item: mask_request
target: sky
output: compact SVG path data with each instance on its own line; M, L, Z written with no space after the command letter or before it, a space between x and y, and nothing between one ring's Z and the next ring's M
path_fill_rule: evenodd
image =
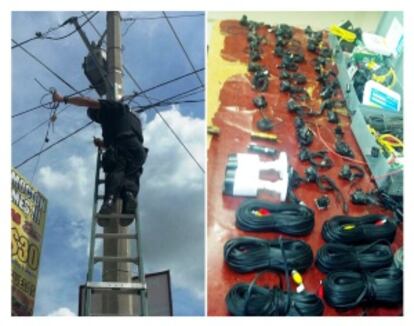
M170 269L174 315L204 315L204 174L157 115L151 110L141 115L145 144L150 150L141 180L141 188L139 196L144 264L146 274ZM89 127L22 166L18 170L31 181L48 199L48 210L44 236L34 315L76 315L78 307L78 288L86 279L96 153L91 139L101 134L99 125L94 124ZM192 72L191 67L165 19L138 20L128 28L129 22L122 22L123 62L144 90L162 82ZM12 115L38 105L47 92L36 82L35 78L48 89L53 86L63 95L74 92L20 49L12 49ZM88 87L89 83L83 72L82 64L87 51L78 34L59 41L37 39L23 46L44 62L78 90ZM159 108L161 114L200 164L204 168L204 102L175 104ZM12 145L12 165L15 166L41 149L85 124L88 120L84 108L69 107L59 114L65 105L58 108L58 118L49 129L49 143L44 143L47 127L47 123ZM18 42L33 37L35 32L43 32L62 23L71 16L80 16L82 12L13 12L12 17L12 38ZM170 19L196 69L204 67L204 15ZM49 117L49 110L41 108L12 119L12 143ZM146 93L154 102L200 86L199 80L192 75L186 78ZM161 17L162 12L121 12L121 17ZM101 34L105 29L106 12L101 12L91 20ZM99 39L91 24L87 24L83 27L90 41ZM125 74L124 93L129 94L138 89ZM69 25L49 34L55 37L67 34L74 28ZM205 93L201 91L184 100L202 100ZM138 96L132 106L149 104L145 98ZM92 91L85 95L96 98L97 94ZM185 13L168 12L169 17ZM50 96L46 95L43 100L49 102ZM204 82L204 72L198 74ZM84 18L78 18L81 24Z

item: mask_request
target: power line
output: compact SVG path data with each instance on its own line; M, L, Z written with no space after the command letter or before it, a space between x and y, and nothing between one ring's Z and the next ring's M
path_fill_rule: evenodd
M171 83L187 77L202 71L206 69L203 67L191 72L174 78L158 84L151 87L145 90L138 92L136 92L129 96L123 97L127 99L128 99L136 97L160 87L164 86ZM131 75L129 71L125 70L128 76L130 76Z
M153 104L151 100L147 95L144 91L144 96L150 104L150 106L151 104L158 115L174 136L184 149L191 158L200 169L204 174L206 172L205 171L201 165L194 156L178 135L168 123L161 114L156 107L156 103ZM131 79L138 89L142 91L142 89L138 83L135 78L131 78ZM173 97L173 98L180 95L182 94L179 94ZM138 111L135 112L144 112L140 110ZM188 93L189 91L185 92L183 93ZM166 99L162 101L165 101L169 99ZM201 87L197 87L198 89Z
M170 130L182 146L197 165L204 174L205 172L205 170L193 155L189 149L175 132L174 130L168 123L155 106L154 109L159 116L166 125Z
M196 69L187 52L179 37L174 28L168 17L164 11L162 12L168 24L176 39L184 53L187 59L193 70L194 72ZM196 76L202 86L204 87L204 84L198 74L196 74Z
M94 122L92 121L91 121L86 124L65 136L60 139L54 143L45 148L29 157L17 165L16 168L18 168L22 166L38 156L52 148L58 144L66 140L81 131L86 128ZM178 94L169 98L159 101L162 102L176 98L180 96L183 96L183 94L188 93L195 91L192 89ZM204 173L205 172L201 165L196 161L194 157L185 145L185 144L182 143L183 147L185 148L188 153ZM200 89L202 87L200 86L199 86L194 89ZM170 129L175 136L176 135L173 130ZM148 109L143 109L142 112L146 111ZM160 116L163 121L164 121L163 117ZM139 85L136 87L140 88ZM63 108L66 109L67 107ZM160 115L159 111L158 114ZM166 125L168 124L167 122Z
M22 46L19 47L27 54L40 64L57 78L66 85L74 91L77 92L77 90L69 83L65 80L59 75L50 68L42 61L36 56ZM12 42L16 44L18 43L13 39L12 38Z
M148 102L152 104L146 106L142 106L140 109L135 111L137 113L141 113L149 109L159 106L164 103L185 95L190 96L188 95L193 95L192 92L196 91L194 90L199 90L203 87L200 86L198 86L196 87L191 89L180 93L165 99L159 101L154 103L152 103L152 101L147 99ZM132 108L135 109L136 107Z
M185 78L197 72L199 72L205 70L205 68L201 68L193 72L188 73L174 78L155 85L149 88L139 92L135 92L135 93L129 96L124 97L124 99L130 99L136 97L153 90L171 83ZM11 116L14 118L33 111L39 109L43 107L44 106L42 104L34 107L17 113ZM82 93L91 89L93 87L89 87L67 95L69 97ZM45 103L44 105L48 105L52 103L52 101ZM126 70L126 71L129 77L131 74L130 72Z
M143 16L139 17L131 17L123 18L120 20L125 21L130 21L149 20L154 20L163 19L166 17L164 16L157 16L149 17L151 16L144 17L146 16ZM204 13L199 13L201 14L189 14L169 15L168 17L169 19L186 18L197 17L204 16Z
M17 143L38 129L42 126L48 123L50 119L48 117L48 119L42 122L30 130L26 133L21 136L12 142L12 146L13 145ZM65 107L59 112L59 114L63 113L66 109L70 107L70 105L69 105Z
M87 23L89 23L97 34L100 36L101 36L100 32L98 30L91 20L92 19L88 19L89 17L86 15L89 14L83 11L81 11L82 15L83 16L89 20L87 20Z
M193 95L201 93L205 94L204 93L204 89L200 88L199 90L195 89L194 91L190 92L174 97L174 102ZM204 101L204 98L199 100L193 100L196 101L200 102ZM179 102L186 103L184 102L188 102L191 100L186 100L188 101L181 101Z
M54 143L45 148L29 157L17 165L16 168L18 168L27 163L38 156L47 151L58 144L66 140L84 129L93 123L92 120L85 125L79 128L67 135L63 137ZM194 91L195 90L193 89L183 92L171 97L160 101L161 102L167 101L177 97L182 96L187 93L187 94ZM205 172L201 165L196 161L194 157L185 145L182 142L180 138L181 143L188 153L204 173ZM169 126L169 127L172 133L176 136L178 141L179 138L167 123L165 124ZM165 121L161 116L159 112L157 112L162 120ZM149 109L150 108L142 110L142 112L143 112ZM199 88L200 90L201 86L195 88L195 89ZM63 108L66 109L67 107Z
M94 122L92 121L91 121L86 124L67 135L59 139L59 140L45 148L38 152L34 154L17 165L16 164L16 168L18 168L29 162L29 161L47 151L53 147L69 138L79 132L86 128Z
M169 102L165 102L157 106L159 107L163 106L167 106L179 104L192 103L201 103L205 101L204 99L199 99L195 100L187 100L181 101Z
M123 21L127 22L131 22L126 28L124 32L122 34L123 37L126 36L129 30L137 21L152 20L164 19L164 16L155 16L151 17L134 17L122 19ZM183 15L168 16L168 18L172 19L179 18L183 18L187 17L190 18L195 17L204 16L204 14L181 14Z
M77 29L74 29L73 31L68 34L58 37L45 37L44 39L52 40L56 40L54 41L65 39L70 36L77 32ZM90 16L86 16L87 18L84 22L80 24L80 28L84 26L94 18L99 12L100 11L97 11ZM72 17L70 18L66 20L63 24L67 24L68 23L72 20L71 18L76 18L76 19L81 17L85 15L80 15L82 16Z
M44 107L44 105L49 105L53 103L53 101L46 102L48 103L38 105L34 107L17 113L11 116L14 118L22 115L33 111ZM84 92L88 90L92 89L92 87L88 87L79 91L77 91L68 95L68 97L70 97Z
M137 106L131 108L134 109L138 109L136 108L145 109L143 110L138 110L141 111L136 113L138 113L143 112L153 107L158 106L162 106L182 103L203 102L204 100L205 99L196 100L178 101L178 100L203 92L203 90L200 85L194 89L189 90L175 95L169 98L161 100L146 96L155 101L157 102L150 105L148 105L144 106L140 104L135 100L132 100L133 103L137 104Z
M48 37L47 35L54 31L55 31L65 26L68 22L68 20L65 21L65 22L60 25L56 27L49 28L46 32L42 33L43 32L38 32L37 31L36 36L21 42L20 43L14 42L16 44L11 47L11 49L14 49L35 40L42 39L55 40L55 41L64 39L72 35L77 31L76 29L67 34L64 35L59 37ZM76 18L81 18L79 17L86 16L87 20L80 25L82 27L100 12L95 12L92 16L88 17L84 14L80 15L81 16L76 16Z
M19 142L30 134L37 130L38 129L42 126L46 124L50 121L50 118L47 119L36 126L18 138L12 142L12 146L13 145ZM56 116L61 114L67 109L73 105L68 104L59 112L56 113ZM49 105L54 102L51 101L51 102L45 104L45 105ZM89 91L90 89L86 90Z

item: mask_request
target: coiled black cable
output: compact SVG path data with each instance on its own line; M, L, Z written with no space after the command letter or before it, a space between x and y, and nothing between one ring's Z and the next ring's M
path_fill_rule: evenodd
M242 283L238 283L231 288L226 297L226 303L228 311L235 316L322 316L324 309L323 301L316 295L304 291L299 293L283 291L279 288L274 288L270 289L253 284Z
M251 199L243 202L239 207L236 213L236 226L240 229L246 231L272 231L279 232L291 235L300 236L309 234L312 230L314 226L314 212L309 208L303 205L283 203L275 203L262 200ZM261 210L265 210L266 214L260 214Z
M327 278L323 282L325 301L331 306L337 308L353 308L364 302L373 302L389 304L398 304L402 302L403 288L403 275L402 271L394 267L389 267L370 273L348 272L336 272L328 274Z
M396 231L396 226L395 222L385 215L374 214L357 217L343 216L336 216L328 220L323 224L322 235L326 242L334 242L348 244L355 244L370 243L381 239L392 243L394 239Z
M393 261L393 254L389 244L383 244L378 241L368 245L355 246L337 243L330 243L326 244L318 250L316 257L316 266L323 272L327 273L337 271L371 271L380 269L391 265Z
M268 269L282 271L286 269L290 271L294 269L300 271L305 270L311 266L313 262L313 254L310 246L305 242L301 240L294 240L281 238L273 240L268 240L252 237L239 237L227 241L224 247L224 257L227 264L234 270L241 273L245 273L253 271L258 271Z

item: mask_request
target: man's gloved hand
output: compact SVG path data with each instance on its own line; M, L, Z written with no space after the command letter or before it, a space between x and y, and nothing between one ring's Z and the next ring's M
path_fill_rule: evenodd
M105 147L104 144L103 140L100 138L98 138L94 137L93 140L94 145L97 147L101 148Z

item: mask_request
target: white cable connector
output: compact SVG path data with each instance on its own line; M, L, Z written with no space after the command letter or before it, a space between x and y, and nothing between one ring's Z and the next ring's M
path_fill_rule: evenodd
M279 193L281 200L285 201L287 195L288 185L288 167L287 156L285 152L281 152L278 160L270 161L261 161L258 155L241 153L230 156L227 166L224 187L224 193L233 196L257 196L259 191L267 191ZM260 172L272 170L279 173L280 180L274 182L260 179Z
M245 170L251 170L268 171L272 170L279 173L282 179L288 172L288 164L286 152L281 152L277 160L269 161L261 161L259 156L257 154L245 153L241 153L230 155L229 158L227 168L235 168Z

